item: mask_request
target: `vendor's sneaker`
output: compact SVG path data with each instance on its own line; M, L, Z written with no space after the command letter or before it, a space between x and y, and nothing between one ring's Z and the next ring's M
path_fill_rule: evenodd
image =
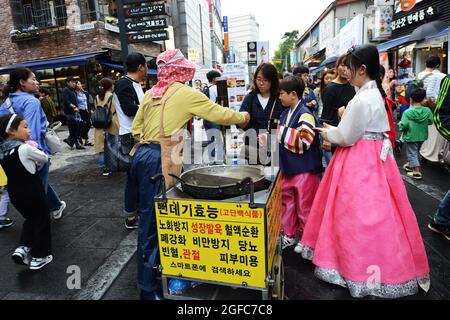
M288 247L295 245L297 243L296 238L291 238L285 235L283 235L282 238L282 250L283 250Z
M111 175L112 172L108 169L107 168L103 168L102 171L102 176L103 176L107 177Z
M139 224L138 217L133 218L135 219L129 220L127 217L125 224L126 229L131 230L137 229L139 228Z
M429 229L444 236L447 240L450 240L450 227L448 224L447 226L445 225L438 224L433 221L428 226Z
M42 268L51 262L52 262L54 256L50 255L49 256L41 258L32 258L32 259L29 266L30 270L38 270Z
M11 227L13 224L13 220L7 217L4 217L6 218L0 220L0 229Z
M61 201L61 207L59 209L52 212L52 215L55 220L58 220L62 218L63 212L66 208L66 203L63 201Z
M23 246L19 246L12 255L12 258L15 263L21 265L29 265L31 257L30 254L31 248Z

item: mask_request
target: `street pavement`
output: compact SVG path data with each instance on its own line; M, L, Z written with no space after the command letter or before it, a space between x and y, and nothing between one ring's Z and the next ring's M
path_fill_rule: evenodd
M83 300L88 299L101 300L139 300L139 294L136 284L137 277L136 262L136 231L125 230L122 213L123 205L123 189L125 182L125 175L116 173L107 178L102 176L97 164L97 159L92 147L84 151L71 150L65 145L64 150L53 159L50 179L51 183L68 205L62 220L52 222L54 261L43 269L37 272L29 271L26 267L15 265L10 256L18 244L23 218L11 207L10 215L14 220L14 224L11 228L0 231L0 299L11 300ZM431 289L429 293L421 292L417 295L405 299L422 299L427 300L450 299L450 242L427 229L427 224L450 185L450 174L444 171L441 165L427 164L423 166L424 180L420 182L411 180L402 172L410 200L416 213L427 251L431 270ZM292 248L287 248L283 254L285 270L286 295L289 300L305 300L352 299L347 290L321 281L314 277L314 266L294 252ZM80 271L80 289L76 285L77 269ZM64 139L68 133L63 128L59 136ZM397 157L400 169L404 161L404 157Z

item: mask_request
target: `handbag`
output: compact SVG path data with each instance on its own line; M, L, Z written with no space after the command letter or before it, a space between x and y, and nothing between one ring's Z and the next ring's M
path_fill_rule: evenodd
M61 122L57 122L52 125L52 126L48 127L48 130L45 136L45 140L48 146L50 154L53 155L61 151L62 147L62 144L60 139L57 133L56 132L57 129L62 125Z
M107 132L105 134L105 143L104 147L105 157L105 164L106 168L113 172L127 172L131 167L132 158L130 153L133 148L134 144L134 139L132 134L122 135L124 136L114 135Z
M97 107L95 111L93 113L91 117L92 126L97 129L101 129L105 130L108 129L112 122L112 118L113 116L111 112L111 108L113 96L111 96L108 100L107 105L102 107Z

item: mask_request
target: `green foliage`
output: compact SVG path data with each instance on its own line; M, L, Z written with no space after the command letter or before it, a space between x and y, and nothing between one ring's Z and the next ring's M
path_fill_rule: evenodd
M291 51L295 46L296 42L299 37L299 30L293 30L295 31L285 33L280 44L278 48L275 52L274 62L276 67L279 72L283 72L286 68L290 73L291 69L291 60L290 62Z

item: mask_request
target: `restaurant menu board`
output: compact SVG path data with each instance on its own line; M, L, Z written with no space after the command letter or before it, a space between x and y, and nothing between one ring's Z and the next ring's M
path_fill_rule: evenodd
M168 200L168 203L156 203L156 212L162 272L165 276L181 277L241 286L260 288L266 288L265 231L264 209L251 209L248 204L240 203L205 202L181 200Z
M228 85L229 107L235 110L239 111L241 105L245 97L247 90L246 86L247 70L247 66L241 63L231 63L229 64L224 64L223 66L224 70L223 74L228 78Z

